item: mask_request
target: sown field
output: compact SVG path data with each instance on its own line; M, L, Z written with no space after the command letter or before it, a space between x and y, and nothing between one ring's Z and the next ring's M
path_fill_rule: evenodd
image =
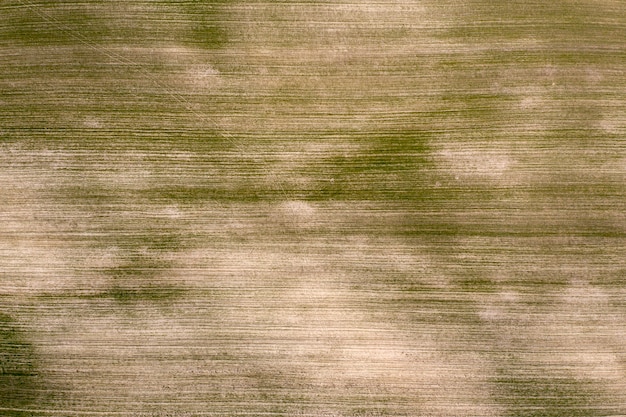
M579 417L626 416L626 2L619 0L270 1L62 0L0 0L0 416L137 416L144 417L253 416Z

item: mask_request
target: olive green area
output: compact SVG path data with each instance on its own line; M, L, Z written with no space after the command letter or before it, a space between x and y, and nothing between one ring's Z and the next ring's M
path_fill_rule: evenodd
M364 145L365 150L321 160L315 165L306 167L299 173L303 176L316 179L311 189L293 190L295 194L308 201L348 200L399 201L416 201L434 196L432 190L434 181L430 184L426 181L432 176L429 172L433 165L428 156L428 147L429 133L416 130L397 130L399 131L366 133L360 132L346 136Z
M612 412L603 406L594 392L593 383L564 378L520 377L518 378L501 378L493 382L504 391L500 401L506 404L510 410L507 416L515 417L522 416L561 416L565 415L578 416L602 416L611 415Z
M228 38L220 22L225 19L224 6L230 2L223 0L175 2L164 1L150 2L137 2L113 1L105 3L94 0L61 4L51 1L18 0L4 2L2 6L3 13L2 24L0 28L0 42L13 41L28 45L85 45L95 48L112 45L149 45L155 42L163 43L184 41L194 46L213 49L221 46Z
M122 304L128 304L139 301L165 302L179 296L182 291L176 288L166 288L163 286L139 286L135 283L133 283L131 288L124 288L120 286L115 286L109 290L98 295L98 297L105 298L111 298Z
M194 1L184 2L181 6L186 13L189 21L188 33L186 37L190 45L202 48L214 49L224 45L228 40L228 35L221 21L230 18L224 12L226 5L233 2L229 0L218 0L202 1L196 0Z
M11 409L24 409L40 403L44 396L44 386L40 380L38 373L37 358L32 344L27 341L12 317L0 312L0 405L3 415L19 417L31 415L27 412L15 411Z

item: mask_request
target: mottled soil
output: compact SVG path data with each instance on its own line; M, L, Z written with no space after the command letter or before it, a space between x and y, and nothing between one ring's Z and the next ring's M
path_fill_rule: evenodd
M473 0L360 2L332 1L53 1L5 0L0 3L0 416L49 416L482 416L626 416L626 3L611 0L501 1Z

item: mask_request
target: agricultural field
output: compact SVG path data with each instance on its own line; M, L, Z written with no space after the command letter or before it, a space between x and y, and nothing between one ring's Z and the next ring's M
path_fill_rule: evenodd
M626 2L619 0L455 0L319 1L2 0L0 4L0 415L10 417L54 416L193 417L207 416L626 417Z

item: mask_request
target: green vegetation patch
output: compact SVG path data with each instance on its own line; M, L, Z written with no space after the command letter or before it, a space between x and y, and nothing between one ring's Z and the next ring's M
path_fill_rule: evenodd
M302 170L302 175L314 177L316 187L308 190L303 190L308 200L325 200L334 199L388 201L426 198L429 190L424 184L429 178L429 170L433 165L429 152L428 142L431 134L418 130L408 130L400 129L387 132L372 132L368 134L357 133L352 139L357 141L361 148L344 155L335 155L316 161Z
M0 312L0 408L23 408L31 406L38 401L40 389L37 374L37 366L33 347L23 336L17 327L12 317ZM20 412L9 415L16 416L25 416L30 414Z
M192 46L208 49L215 49L220 47L226 43L228 39L228 30L224 26L223 21L226 16L226 6L233 1L227 0L210 0L208 1L196 0L181 3L181 7L184 9L188 22L188 31L185 37Z
M506 417L557 417L568 416L575 417L580 416L590 417L611 415L612 411L599 400L597 389L592 382L578 380L573 378L548 376L529 376L520 375L507 377L503 376L493 381L497 388L496 398L507 410Z
M97 295L97 298L111 298L121 304L130 304L138 302L144 302L165 303L170 302L182 296L184 292L184 289L171 286L158 285L153 283L149 285L141 287L141 286L128 288L120 286L115 286Z

